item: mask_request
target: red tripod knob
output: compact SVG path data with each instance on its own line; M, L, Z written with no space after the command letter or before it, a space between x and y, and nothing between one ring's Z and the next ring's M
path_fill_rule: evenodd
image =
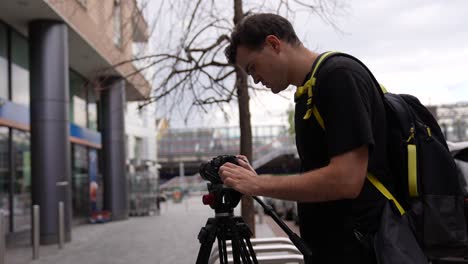
M215 199L215 195L211 193L209 194L203 195L202 200L202 201L204 205L210 205L210 206L214 205Z

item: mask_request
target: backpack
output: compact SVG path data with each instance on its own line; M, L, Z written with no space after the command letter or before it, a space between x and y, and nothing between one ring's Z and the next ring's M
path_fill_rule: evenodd
M458 173L456 165L448 149L445 138L437 122L430 112L424 107L416 97L410 95L388 93L384 87L380 85L370 71L362 62L350 55L336 52L326 52L317 58L310 78L304 86L299 87L295 96L308 93L307 112L303 119L308 119L313 115L321 127L325 130L325 125L319 111L313 101L316 77L319 67L327 60L334 56L344 56L356 61L365 68L379 88L383 100L387 121L387 154L389 170L394 180L394 189L392 194L375 176L368 173L367 178L387 199L391 200L402 216L405 213L409 220L411 228L420 246L429 258L464 255L467 247L467 237L463 206L463 194L458 178Z

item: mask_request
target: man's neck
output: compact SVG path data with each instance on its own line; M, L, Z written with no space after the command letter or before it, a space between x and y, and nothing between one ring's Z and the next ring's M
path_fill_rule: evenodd
M306 76L310 71L314 62L319 55L316 53L309 50L302 45L292 50L290 60L289 75L290 77L289 82L293 85L297 86L301 86Z

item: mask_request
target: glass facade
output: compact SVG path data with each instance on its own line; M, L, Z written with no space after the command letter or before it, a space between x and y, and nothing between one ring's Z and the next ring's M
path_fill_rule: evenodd
M122 33L121 14L121 9L120 2L121 1L118 0L114 1L113 23L114 30L113 39L114 43L117 47L121 47L122 43Z
M89 159L89 178L90 182L89 186L90 198L90 205L92 211L101 211L103 208L103 180L101 172L100 174L98 152L96 149L89 149L88 155Z
M13 219L14 227L14 232L29 229L31 226L31 164L30 139L29 133L17 130L13 130L12 136L13 142L14 162L15 166L14 171L14 181L13 204L13 209L14 215Z
M7 62L8 60L7 56L8 52L7 39L7 30L6 26L0 23L0 98L8 99L9 92L8 91L8 66Z
M143 139L139 137L135 137L134 152L134 158L136 159L140 159L143 151Z
M87 96L86 85L86 80L82 77L73 71L69 71L70 81L70 121L75 124L82 127L87 127L87 107L86 102Z
M72 191L73 195L72 199L73 209L73 217L88 217L90 212L90 202L89 183L90 185L89 177L88 156L88 152L86 147L75 144L73 144L72 149L72 167Z
M0 210L4 215L8 232L17 232L26 230L31 228L31 160L30 135L28 131L18 130L14 127L0 126ZM12 28L0 21L0 98L28 107L30 99L29 46L28 40ZM99 151L82 145L72 144L72 209L75 217L88 217L91 207L95 210L102 210L104 186L99 166ZM70 70L70 121L83 128L87 128L98 131L98 104L96 95L87 83L87 80L74 71ZM98 186L97 192L93 194L93 204L90 200L90 186L91 180ZM4 117L7 121L10 117Z
M87 84L87 80L83 77L74 71L70 70L69 74L70 76L70 105L69 118L71 122L79 126L84 128L88 128L97 131L98 129L98 112L97 99L94 90Z
M0 127L0 210L4 213L7 223L8 230L16 232L30 229L31 225L31 163L30 140L30 133L5 127ZM11 142L10 139L10 130L11 132Z
M98 112L97 101L95 93L93 89L89 87L88 92L88 101L87 105L88 121L88 128L97 131L98 129Z
M0 127L0 209L3 213L5 217L7 224L6 226L9 227L9 216L10 208L9 204L10 198L9 200L10 180L10 162L9 139L9 129L5 127Z
M12 94L11 98L13 102L24 105L29 105L29 54L28 43L26 39L15 31L11 31L11 77L12 75L11 84L11 88Z

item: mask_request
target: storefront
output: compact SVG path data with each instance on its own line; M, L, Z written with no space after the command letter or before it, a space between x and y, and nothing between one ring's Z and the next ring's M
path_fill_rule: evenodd
M0 21L0 209L5 217L9 233L15 233L30 229L31 225L31 160L33 156L31 152L30 118L29 107L30 103L29 56L28 39ZM88 216L92 210L102 210L103 191L102 180L102 174L99 168L99 152L101 148L101 135L98 131L98 103L94 91L87 83L86 79L70 69L69 111L71 152L71 174L72 208L73 218L82 219ZM89 192L92 185L93 193Z

